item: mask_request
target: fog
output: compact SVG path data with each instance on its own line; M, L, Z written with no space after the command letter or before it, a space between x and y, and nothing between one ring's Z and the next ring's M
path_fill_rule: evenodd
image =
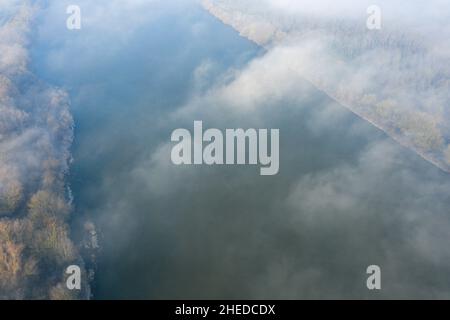
M94 221L100 235L100 249L95 280L92 284L95 298L406 298L450 298L449 270L450 258L445 245L449 240L449 175L336 102L305 79L305 72L322 74L332 80L344 75L339 68L321 68L331 52L316 43L277 45L266 50L245 39L203 10L197 3L186 1L125 1L119 5L114 1L81 1L83 29L74 33L65 29L65 1L50 4L39 16L30 47L31 70L47 82L63 87L70 97L75 129L70 182L75 198L74 229L88 218ZM263 177L256 166L174 166L170 160L170 135L175 128L192 128L194 120L202 120L206 128L280 128L280 171L276 176ZM366 287L366 267L372 264L380 265L382 272L382 291L368 291ZM353 93L367 82L344 77ZM374 68L383 67L383 59L358 70L364 75ZM273 4L281 11L288 1ZM315 60L310 57L318 51L322 54Z

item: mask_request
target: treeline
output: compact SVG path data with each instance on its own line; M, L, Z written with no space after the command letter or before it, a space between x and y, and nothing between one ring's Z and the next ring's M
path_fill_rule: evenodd
M33 9L25 4L17 8L17 13L0 27L0 214L0 299L70 299L89 298L89 286L85 279L81 290L70 291L66 287L66 268L73 264L84 266L78 249L70 240L70 229L67 222L72 209L68 201L65 178L70 160L70 147L73 137L73 123L66 94L60 90L46 86L26 70L28 60L26 46L29 21L33 13Z
M285 64L291 66L291 71L296 72L317 87L359 115L372 122L392 136L444 170L450 172L450 73L449 55L442 51L438 54L427 46L427 42L415 34L387 28L373 32L367 29L364 22L318 14L314 16L298 13L293 14L267 7L256 0L243 3L236 0L203 0L204 7L219 19L237 30L244 36L269 49L278 46L287 52Z

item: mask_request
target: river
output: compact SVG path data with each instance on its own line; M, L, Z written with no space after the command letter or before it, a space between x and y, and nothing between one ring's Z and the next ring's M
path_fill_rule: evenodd
M78 34L64 32L55 34L44 24L34 42L33 57L34 71L44 80L69 90L76 127L70 182L75 201L75 217L94 220L99 233L101 247L93 290L95 299L228 298L362 298L448 297L450 255L446 250L450 183L449 176L393 141L382 132L351 113L314 88L310 88L300 100L287 96L267 102L250 116L237 116L224 109L222 113L195 112L180 120L170 115L192 101L193 96L200 96L232 80L230 70L245 70L251 61L265 55L262 50L194 5L176 6L160 4L158 11L129 32L97 30L93 25ZM171 165L165 148L174 129L191 125L202 116L206 127L243 127L280 128L280 174L262 178L253 166L177 167ZM372 264L380 265L383 272L383 292L371 292L365 287L366 267ZM95 42L86 49L85 44L95 36ZM120 28L130 25L118 23Z

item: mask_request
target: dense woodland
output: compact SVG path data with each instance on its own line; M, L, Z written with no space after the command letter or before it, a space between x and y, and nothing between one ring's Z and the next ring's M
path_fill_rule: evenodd
M313 17L299 13L289 13L281 10L267 9L267 5L252 0L243 2L236 0L203 0L203 6L220 20L236 29L243 36L270 50L284 50L289 53L283 63L290 65L292 71L297 73L349 109L382 129L402 144L407 146L443 170L450 172L450 70L449 59L444 50L438 51L422 35L418 35L405 29L387 27L375 31L367 29L363 18L358 20L333 18L318 15Z
M68 169L73 132L73 124L66 93L42 83L28 71L27 41L28 27L34 9L25 4L17 8L13 16L0 24L0 299L69 299L89 297L89 287L85 279L81 290L69 291L66 287L66 269L71 263L84 267L79 251L70 238L70 229L67 222L72 209L68 199L65 179Z

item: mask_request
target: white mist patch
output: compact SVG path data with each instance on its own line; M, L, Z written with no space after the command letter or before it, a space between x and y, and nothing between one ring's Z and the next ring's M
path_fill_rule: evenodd
M433 4L412 1L407 4L397 1L381 1L377 2L345 0L333 7L329 0L309 1L202 0L203 7L221 21L237 30L241 35L267 49L269 53L278 50L290 52L287 57L278 64L290 66L290 74L295 73L359 116L385 132L400 144L413 150L420 156L444 171L450 172L450 130L447 122L450 116L449 103L450 68L448 63L450 50L447 39L450 33L448 14L450 8L448 1L433 0ZM285 84L274 81L274 90Z
M198 165L204 164L209 165L232 165L236 164L241 165L247 164L252 165L260 164L262 166L260 170L260 175L276 175L279 171L279 129L271 129L269 134L269 129L226 129L224 134L221 130L212 128L203 132L203 125L202 121L194 121L194 126L193 137L188 129L178 129L174 130L171 136L171 142L179 142L172 148L171 157L172 163L176 165L189 165L193 164ZM269 151L268 136L270 136L270 155ZM205 147L203 142L209 142Z

